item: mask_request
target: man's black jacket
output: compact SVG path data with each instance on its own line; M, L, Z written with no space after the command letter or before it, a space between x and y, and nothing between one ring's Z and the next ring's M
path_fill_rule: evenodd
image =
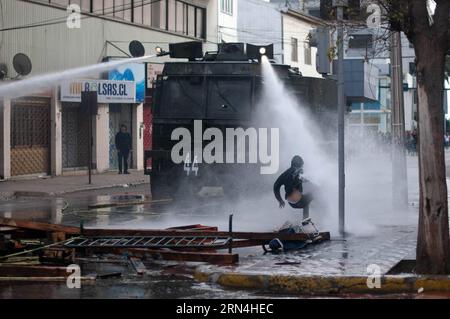
M298 189L302 194L303 190L301 176L303 169L301 168L291 166L291 167L281 174L275 182L273 190L276 198L280 203L283 202L282 198L280 194L280 189L283 184L286 192L285 198L291 194L294 189Z
M115 140L115 144L117 149L125 152L131 150L132 146L131 135L128 133L118 132L116 135Z

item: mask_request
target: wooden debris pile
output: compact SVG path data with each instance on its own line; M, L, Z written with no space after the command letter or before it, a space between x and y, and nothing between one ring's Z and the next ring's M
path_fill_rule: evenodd
M59 225L34 221L5 218L0 218L0 278L66 279L69 274L66 267L86 257L107 254L126 256L131 267L139 274L146 274L146 269L143 260L153 259L177 261L205 262L215 264L233 264L239 262L239 255L232 251L236 248L267 245L272 239L277 238L284 241L300 241L309 239L308 235L300 233L252 232L233 232L230 219L230 231L219 231L217 227L207 226L197 224L165 229L96 229ZM329 240L330 233L320 233L315 242Z

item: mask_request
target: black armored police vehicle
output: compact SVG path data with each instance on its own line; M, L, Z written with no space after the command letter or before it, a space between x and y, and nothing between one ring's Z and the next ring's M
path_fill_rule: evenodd
M263 180L269 178L271 184L275 175L265 176L261 174L261 163L252 161L248 128L270 127L270 121L263 124L255 120L266 111L261 102L264 80L261 61L264 54L268 60L273 59L273 45L261 46L239 43L227 43L219 44L217 52L203 52L201 42L187 42L170 45L170 52L159 51L161 55L168 54L178 60L165 63L163 71L154 84L152 92L152 109L153 117L152 150L145 152L146 174L150 175L152 198L198 198L216 196L228 196L249 195L253 192L258 192L260 187L264 184ZM298 70L286 65L272 63L273 69L291 95L300 101L302 106L308 108L314 120L318 122L320 127L332 131L336 130L336 104L337 88L334 80L320 78L304 77ZM227 129L237 134L244 133L244 142L231 141ZM239 147L246 153L239 157Z

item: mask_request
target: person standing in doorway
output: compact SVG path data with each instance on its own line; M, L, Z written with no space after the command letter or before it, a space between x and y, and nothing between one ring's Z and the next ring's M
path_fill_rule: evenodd
M129 174L128 169L128 160L130 151L132 147L131 146L132 141L131 136L127 131L127 125L121 125L120 132L117 133L115 139L115 144L118 154L119 174ZM123 168L125 170L122 170L122 166Z

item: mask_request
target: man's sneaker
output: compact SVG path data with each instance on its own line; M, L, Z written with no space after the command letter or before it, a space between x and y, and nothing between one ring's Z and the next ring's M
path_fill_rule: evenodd
M123 173L120 171L117 173L120 175Z
M125 174L131 174L127 171L125 172L123 173Z

